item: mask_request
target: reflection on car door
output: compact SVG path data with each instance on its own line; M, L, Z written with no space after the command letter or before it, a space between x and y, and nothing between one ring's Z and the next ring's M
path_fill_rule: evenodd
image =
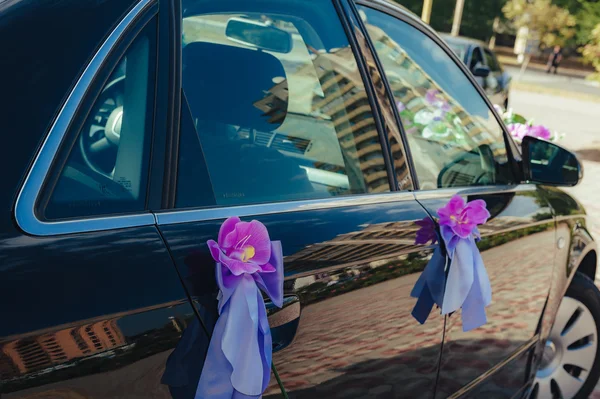
M463 332L459 312L447 316L442 359L436 397L440 398L468 392L478 397L511 397L523 388L528 377L528 356L538 340L537 329L549 291L553 270L554 246L554 226L552 213L542 193L534 185L517 185L518 177L507 148L503 129L471 81L433 38L411 24L411 20L390 6L367 4L358 7L367 32L373 42L393 92L414 164L419 189L414 195L432 216L457 193L467 200L484 199L491 214L488 223L480 227L482 239L478 244L490 277L492 288L492 303L487 309L488 324L469 332Z
M555 251L554 225L551 211L541 191L531 184L503 189L496 188L464 190L463 198L468 201L479 199L486 201L491 217L485 225L480 227L482 238L478 244L492 285L492 303L486 310L488 322L483 326L469 332L462 332L459 312L449 316L447 321L437 398L444 398L468 386L473 397L511 397L520 391L528 379L530 356L539 338L538 329L551 284ZM448 201L452 194L462 190L443 190L439 192L417 192L417 199L433 214ZM482 378L488 370L496 373Z
M333 3L318 1L243 2L223 0L218 3L193 0L183 0L183 93L176 209L157 214L160 229L209 333L217 319L217 292L213 261L205 242L216 237L225 218L236 215L246 221L255 219L265 224L272 239L282 241L285 268L284 307L280 311L267 302L274 347L273 362L289 395L296 398L333 397L357 398L396 397L432 397L441 351L443 320L438 309L432 310L428 322L422 326L410 315L416 300L409 295L436 247L417 239L418 221L429 220L426 212L409 191L387 192L398 187L385 153L387 146L354 53ZM251 21L269 21L292 35L291 52L255 51L254 47L224 38L227 20L243 13ZM413 186L402 141L394 141L394 165L407 190ZM264 397L278 397L282 393L273 377ZM207 344L190 340L189 348Z

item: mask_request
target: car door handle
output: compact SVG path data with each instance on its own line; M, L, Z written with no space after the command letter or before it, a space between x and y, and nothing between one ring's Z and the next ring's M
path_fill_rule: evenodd
M273 348L273 353L282 349L291 344L297 332L299 324L301 312L301 306L299 297L295 295L284 296L282 308L278 308L270 301L265 301L269 323L271 329Z

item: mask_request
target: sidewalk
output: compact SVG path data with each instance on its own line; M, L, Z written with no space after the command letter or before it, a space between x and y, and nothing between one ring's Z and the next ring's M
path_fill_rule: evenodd
M566 67L559 66L558 70L561 75L566 76L580 78L585 78L589 75L595 71L588 69L577 69ZM497 57L501 64L506 65L518 67L520 68L522 66L517 60L516 56L509 56L498 54ZM547 68L547 65L538 61L531 60L527 66L527 69L531 69L545 72Z

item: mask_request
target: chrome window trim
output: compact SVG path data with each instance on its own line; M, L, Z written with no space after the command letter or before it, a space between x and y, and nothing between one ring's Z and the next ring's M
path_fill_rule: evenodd
M535 184L523 183L525 184L507 185L498 185L480 186L464 187L446 188L427 190L415 191L416 200L421 200L440 199L450 197L456 194L461 195L486 195L493 194L514 193L526 191L534 191L537 189Z
M15 219L18 226L25 232L32 235L41 236L97 231L103 230L154 225L155 221L154 216L149 212L127 215L74 219L51 222L43 221L37 218L35 210L36 202L48 172L58 151L71 122L79 107L91 83L103 65L107 57L136 18L140 14L153 4L155 0L140 0L127 14L110 34L96 53L78 80L61 109L42 145L19 193L15 205Z
M267 215L314 210L322 210L346 207L369 205L374 205L382 203L413 201L415 200L414 192L408 191L402 192L391 192L387 193L358 195L346 197L339 197L320 199L245 205L214 208L179 210L170 210L154 214L158 225L168 225L185 223L225 219L233 216L244 217L248 217L260 215Z

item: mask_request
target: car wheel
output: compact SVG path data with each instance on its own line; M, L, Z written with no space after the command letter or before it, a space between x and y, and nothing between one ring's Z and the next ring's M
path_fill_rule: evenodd
M591 279L577 272L560 305L554 324L544 350L540 366L537 372L530 398L561 398L565 399L580 398L587 398L594 388L600 376L600 362L595 361L600 358L600 345L598 345L598 332L600 328L600 292Z

